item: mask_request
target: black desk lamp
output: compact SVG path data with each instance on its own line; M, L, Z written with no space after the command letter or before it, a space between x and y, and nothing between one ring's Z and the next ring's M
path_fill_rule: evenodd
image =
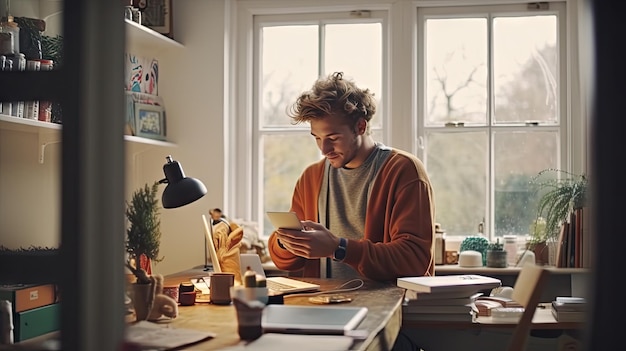
M162 195L162 203L164 208L175 208L183 206L193 202L201 198L207 193L207 189L203 183L197 179L189 177L185 177L185 175L181 165L172 159L171 154L166 157L167 162L163 167L165 178L159 181L160 184L167 184L167 185Z

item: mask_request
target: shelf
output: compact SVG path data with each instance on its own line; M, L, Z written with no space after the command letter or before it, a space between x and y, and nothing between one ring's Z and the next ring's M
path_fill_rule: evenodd
M62 134L61 136L62 125L54 123L45 122L10 116L0 114L0 130L4 130L38 134L39 153L38 158L40 164L43 164L45 160L45 150L48 145L61 142ZM125 135L126 147L131 154L138 154L150 149L157 147L164 147L169 148L178 146L170 142L150 139L136 136Z
M172 50L185 48L182 44L145 26L140 25L135 22L125 19L126 27L126 38L127 42L126 44L127 48L131 47L135 49L139 48L144 49L150 49L159 51L162 50Z
M139 154L147 150L155 148L170 148L177 147L177 144L165 141L163 141L134 136L126 135L125 134L124 138L126 142L126 147L127 151L134 155Z

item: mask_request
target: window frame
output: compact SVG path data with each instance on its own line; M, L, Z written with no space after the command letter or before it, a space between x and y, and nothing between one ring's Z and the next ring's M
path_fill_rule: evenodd
M429 7L466 7L470 5L495 6L527 3L514 0L478 0L474 1L452 0L443 2L428 0L393 0L371 1L340 0L325 2L306 0L280 1L276 0L259 3L254 0L239 0L232 13L231 30L236 34L232 49L237 62L229 67L229 91L231 96L229 118L226 124L226 150L224 208L235 217L262 223L265 216L258 207L259 201L255 196L258 192L259 182L252 176L258 171L253 149L257 144L244 142L259 137L255 134L254 111L256 107L254 79L256 63L254 57L254 16L315 13L358 10L385 11L387 15L383 38L385 51L383 57L386 79L382 80L386 99L385 114L388 118L383 123L383 142L390 146L407 150L423 158L419 136L425 132L419 127L417 115L420 104L415 98L419 89L417 59L418 9ZM567 84L561 88L566 96L560 107L565 110L563 122L566 126L562 135L561 150L562 168L577 173L586 173L587 168L589 107L584 97L590 86L587 82L590 77L580 76L586 57L580 55L578 44L578 18L583 16L584 5L582 0L565 0L565 17L561 20L566 28L564 41L560 45L565 47L566 63L560 67L560 74L565 76Z

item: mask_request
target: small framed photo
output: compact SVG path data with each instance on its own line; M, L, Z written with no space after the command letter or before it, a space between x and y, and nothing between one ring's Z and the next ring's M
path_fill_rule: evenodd
M133 0L133 6L139 8L142 13L142 24L156 31L169 37L172 37L172 0Z
M154 105L135 103L135 135L137 136L160 140L166 140L166 129L165 112L163 107L158 105Z

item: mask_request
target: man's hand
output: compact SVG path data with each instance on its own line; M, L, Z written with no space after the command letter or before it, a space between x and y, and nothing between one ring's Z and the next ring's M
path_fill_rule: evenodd
M307 258L313 258L328 257L332 256L339 243L339 239L335 236L326 228L322 225L318 223L310 221L301 221L305 229L301 230L278 229L276 235L282 245L289 251L295 255Z

